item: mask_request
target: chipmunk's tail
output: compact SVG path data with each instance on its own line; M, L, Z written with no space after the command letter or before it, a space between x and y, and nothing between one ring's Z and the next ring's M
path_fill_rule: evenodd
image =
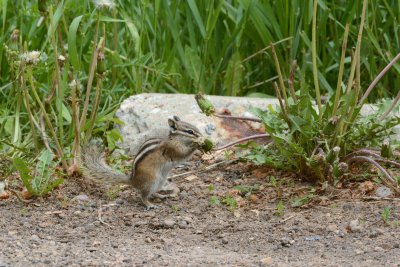
M81 153L79 159L79 165L82 172L85 178L95 180L100 180L107 183L121 183L130 184L130 179L129 175L123 174L113 169L105 163L102 153L98 146L94 145L89 145L91 146L81 148Z

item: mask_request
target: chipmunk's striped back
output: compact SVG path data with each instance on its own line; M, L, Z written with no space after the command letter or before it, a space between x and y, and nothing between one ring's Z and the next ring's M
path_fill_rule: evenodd
M147 155L148 155L158 149L163 141L163 139L157 138L152 138L143 143L141 147L139 149L136 155L133 165L133 170L135 171L139 163L145 159Z

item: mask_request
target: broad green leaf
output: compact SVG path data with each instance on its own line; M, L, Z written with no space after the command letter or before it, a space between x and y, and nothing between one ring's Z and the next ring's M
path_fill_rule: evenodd
M33 193L33 189L31 185L31 180L32 182L33 177L29 175L30 170L29 170L27 166L23 160L17 157L13 159L13 164L15 168L19 171L21 179L24 185L30 193Z
M64 104L63 102L62 104L62 115L66 122L69 124L72 122L72 118L70 113L68 109Z
M201 76L201 71L205 72L204 71L203 65L201 59L195 50L187 46L185 48L185 54L188 64L188 73L189 75L192 79L195 85L197 85L200 87L199 90L203 90L204 86L203 80Z
M229 96L236 96L237 94L240 90L241 83L243 78L243 69L240 54L239 52L235 52L229 62L225 76L224 84Z
M64 2L64 0L63 0L61 1L60 1L56 10L53 15L53 19L54 25L50 25L50 27L48 27L47 36L45 42L44 41L42 47L41 51L44 51L47 44L50 38L55 32L58 26L58 24L63 12Z
M77 45L77 31L80 23L83 17L83 15L82 15L75 18L74 19L70 25L68 35L68 46L69 58L73 67L74 67L75 71L80 71L80 55L78 54Z
M206 35L206 33L205 28L201 17L195 0L187 0L187 2L191 10L195 20L199 28L201 34L204 39Z

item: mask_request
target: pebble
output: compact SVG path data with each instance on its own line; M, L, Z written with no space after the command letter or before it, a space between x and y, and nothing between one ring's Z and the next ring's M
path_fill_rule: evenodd
M142 226L147 224L147 222L145 221L137 221L139 222L135 222L134 225L136 227Z
M359 255L364 254L364 251L360 249L356 249L355 252L356 255Z
M36 235L31 235L31 238L29 238L33 241L38 241L41 239Z
M286 237L285 237L280 240L280 244L284 247L289 247L293 244L294 244L295 241Z
M385 232L381 229L374 229L376 230L372 230L368 237L370 238L374 238L378 237L378 236L383 234Z
M272 257L267 257L260 260L260 266L263 267L269 266L273 264L273 260Z
M126 202L122 199L117 199L116 202L116 204L121 205L122 205Z
M83 194L76 196L71 200L86 202L91 200L90 199L87 195Z
M381 247L378 246L374 248L375 253L376 252L381 252L385 250Z
M229 242L227 238L225 237L223 237L222 240L222 244L228 244Z
M193 219L190 217L186 216L182 218L186 223L191 224L193 223Z
M0 193L4 192L6 186L5 182L1 181L0 182Z
M390 188L389 188L385 186L381 186L377 188L375 194L378 197L383 198L391 196L393 194Z
M317 241L321 240L321 236L311 236L309 237L305 237L305 240L308 241Z
M361 232L363 228L362 227L361 225L360 225L358 220L352 220L351 222L350 220L349 227L352 233L353 232Z
M186 229L188 227L188 223L185 221L180 221L178 224L179 228L184 229Z
M329 230L327 231L334 232L338 230L338 226L335 224L329 224L327 228Z
M169 228L173 228L176 222L174 220L170 219L165 219L163 223L164 227Z

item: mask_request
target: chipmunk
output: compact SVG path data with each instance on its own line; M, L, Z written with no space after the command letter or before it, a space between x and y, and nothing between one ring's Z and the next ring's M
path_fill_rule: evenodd
M172 119L168 119L170 130L168 137L150 139L143 143L138 151L134 160L131 175L125 175L114 170L105 163L99 150L96 146L91 146L82 149L80 160L81 169L85 177L117 183L129 184L138 190L141 195L141 200L147 209L159 207L148 200L153 196L161 198L166 197L156 192L168 188L167 176L170 170L179 164L189 159L193 153L203 145L205 139L200 132L197 127L189 123L181 121L176 115Z

